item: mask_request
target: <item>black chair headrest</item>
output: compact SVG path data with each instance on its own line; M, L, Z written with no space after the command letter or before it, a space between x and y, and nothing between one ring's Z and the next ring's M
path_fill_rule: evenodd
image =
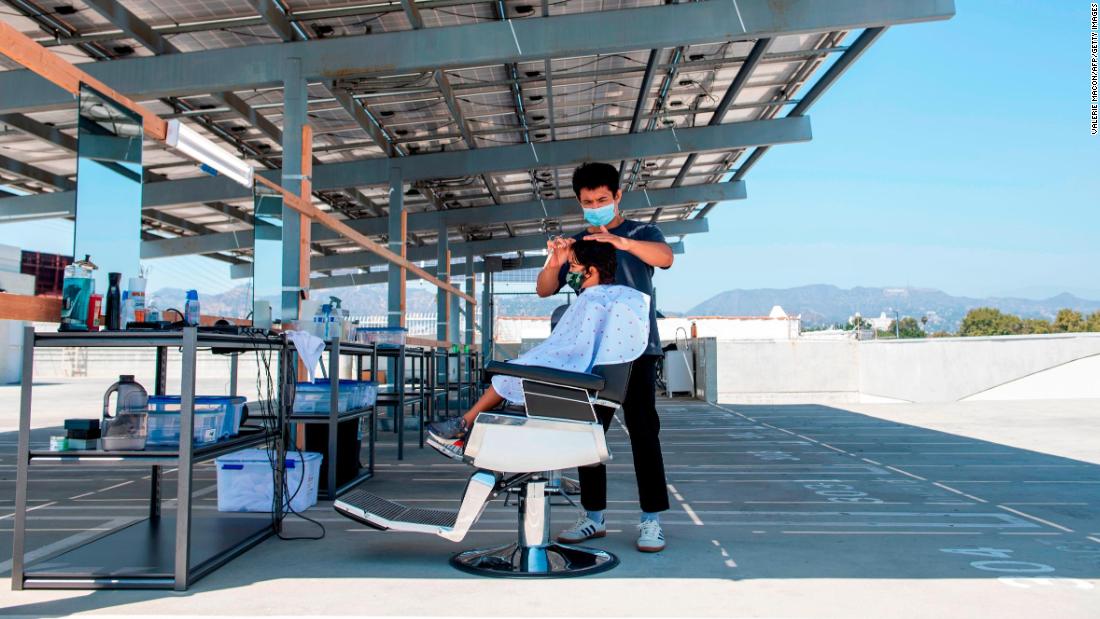
M551 330L552 332L555 329L563 314L569 309L570 305L569 304L565 304L559 306L553 310L550 318Z
M625 399L629 383L632 361L618 364L594 366L592 373L603 377L605 383L599 394L599 399L621 404Z

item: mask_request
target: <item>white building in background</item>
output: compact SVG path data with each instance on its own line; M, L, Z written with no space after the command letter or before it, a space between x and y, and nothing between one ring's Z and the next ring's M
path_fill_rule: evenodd
M877 331L885 331L889 329L894 321L894 316L887 316L886 312L881 312L879 317L871 318L864 317L865 321L870 324L873 329Z
M801 333L801 315L789 316L780 306L774 306L768 316L705 316L658 318L658 327L661 339L666 342L691 336L691 326L695 324L698 337L708 337L723 340L788 340L798 338ZM550 320L545 317L520 317L498 316L494 322L494 341L498 343L520 343L526 340L542 340L550 335Z

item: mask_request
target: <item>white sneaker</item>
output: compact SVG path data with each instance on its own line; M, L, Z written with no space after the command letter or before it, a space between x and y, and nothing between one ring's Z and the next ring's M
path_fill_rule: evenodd
M589 539L605 537L607 531L605 523L598 523L584 515L580 517L576 523L569 528L561 532L557 537L557 541L562 543L573 544L581 542Z
M642 521L638 526L639 534L636 546L639 551L644 552L659 552L665 548L665 540L661 526L659 521L653 520Z

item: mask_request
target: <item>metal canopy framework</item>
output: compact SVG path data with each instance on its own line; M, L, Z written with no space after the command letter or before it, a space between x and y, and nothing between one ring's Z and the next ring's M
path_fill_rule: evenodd
M889 25L945 19L955 14L951 0L715 0L678 4L652 0L396 0L368 3L351 0L73 0L68 4L38 0L0 0L0 18L164 118L178 118L252 162L268 180L280 182L283 166L286 67L292 62L306 80L308 124L313 128L313 203L379 244L391 242L390 187L396 173L406 189L399 200L408 217L408 258L433 262L440 257L538 251L548 234L578 230L583 225L569 181L573 167L588 159L619 164L630 217L658 223L673 238L707 230L704 216L716 203L746 197L745 174L771 146L810 140L808 109ZM32 195L0 197L0 220L73 216L76 117L70 95L0 56L0 184ZM251 196L237 184L203 175L194 164L147 141L143 258L199 253L234 263L235 276L250 273ZM340 281L382 281L369 267L379 260L315 224L311 237L312 268L318 286Z

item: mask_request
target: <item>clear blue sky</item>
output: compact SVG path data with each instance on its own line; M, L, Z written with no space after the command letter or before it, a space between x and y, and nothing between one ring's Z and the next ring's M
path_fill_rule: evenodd
M686 249L670 272L658 276L659 304L669 310L684 310L718 292L732 288L787 287L824 282L840 286L905 286L938 288L957 295L978 296L1012 294L1034 297L1066 292L1100 299L1100 187L1100 138L1089 134L1089 2L1082 0L1038 1L956 0L957 15L950 21L892 27L811 109L813 141L771 149L746 177L748 200L723 203L710 212L710 233L686 237Z
M710 234L686 237L687 253L678 257L673 269L656 277L661 308L683 311L717 293L731 288L786 287L823 282L840 286L907 286L939 288L956 295L1048 296L1064 291L1099 299L1100 229L1100 138L1088 134L1088 2L1084 0L1033 1L957 0L957 17L945 22L892 27L811 110L814 141L773 148L746 177L749 199L721 204L710 213ZM151 289L189 279L211 293L227 287L227 267L206 258L191 258L153 261ZM0 225L0 242L65 253L66 221Z

